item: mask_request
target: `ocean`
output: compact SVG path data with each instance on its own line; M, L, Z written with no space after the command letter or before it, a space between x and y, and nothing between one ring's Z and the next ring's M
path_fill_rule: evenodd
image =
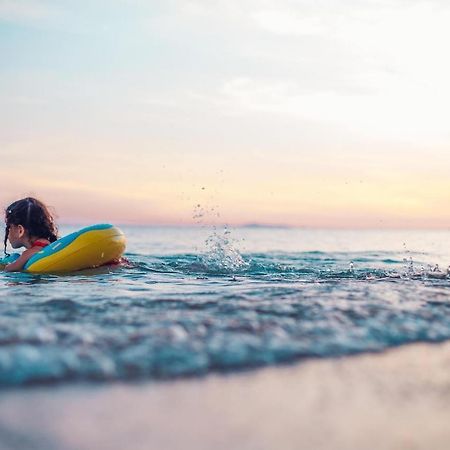
M230 372L265 366L368 352L379 352L411 342L438 342L450 339L450 231L432 231L318 230L256 226L233 228L199 226L187 227L139 227L123 226L128 241L126 255L129 263L123 267L103 268L65 275L39 275L0 272L0 385L4 387L61 383L155 380L202 376L212 372ZM74 231L76 227L66 226L61 228L62 234Z

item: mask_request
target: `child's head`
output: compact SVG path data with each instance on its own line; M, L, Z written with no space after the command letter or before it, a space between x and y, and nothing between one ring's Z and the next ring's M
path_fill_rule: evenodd
M41 202L34 198L29 197L17 201L11 204L5 211L5 222L6 226L4 243L5 255L8 238L13 248L18 248L24 245L25 239L45 239L51 242L57 241L57 229L52 216L47 207Z

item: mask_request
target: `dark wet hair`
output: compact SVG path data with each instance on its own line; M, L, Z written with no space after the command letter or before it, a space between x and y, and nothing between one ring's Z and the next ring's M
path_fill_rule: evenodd
M17 201L6 208L5 215L5 223L6 225L4 243L4 254L8 255L6 251L9 230L11 225L22 225L30 237L41 239L46 239L51 242L58 240L58 231L52 215L45 204L34 198L28 197Z

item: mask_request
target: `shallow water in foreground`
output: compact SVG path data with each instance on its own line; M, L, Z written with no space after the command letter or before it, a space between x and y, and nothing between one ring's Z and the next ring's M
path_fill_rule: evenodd
M213 371L229 371L314 357L327 357L379 350L415 341L435 342L450 339L450 277L446 274L450 259L450 231L322 231L273 228L238 228L231 232L201 228L125 228L129 241L126 255L132 263L128 267L101 269L65 276L0 273L0 386L76 380L120 380L163 378L203 374ZM73 230L66 226L65 233Z

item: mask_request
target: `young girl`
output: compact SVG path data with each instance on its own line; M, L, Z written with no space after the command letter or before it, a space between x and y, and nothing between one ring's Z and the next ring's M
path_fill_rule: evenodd
M25 247L26 249L16 261L5 266L4 270L9 272L22 270L29 259L43 248L58 239L56 226L54 220L47 207L41 202L34 198L29 197L17 201L13 203L6 209L5 216L5 222L6 226L4 244L4 253L8 256L6 249L8 239L13 248Z

